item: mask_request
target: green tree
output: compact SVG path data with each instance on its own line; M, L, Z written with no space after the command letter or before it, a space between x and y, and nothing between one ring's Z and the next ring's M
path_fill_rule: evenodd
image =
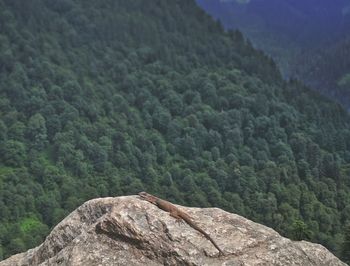
M153 115L152 116L153 120L153 124L156 129L163 133L167 132L169 122L171 121L171 116L167 110L160 107L157 107Z
M44 118L41 114L34 114L29 120L27 128L27 135L29 139L32 143L33 147L38 150L42 150L45 146L47 142L47 135L46 122Z
M8 131L8 135L9 139L18 140L16 141L24 142L24 139L26 127L25 124L19 121L16 121L15 123L11 125Z
M10 140L6 141L5 141L3 145L1 145L0 150L0 155L2 159L3 162L7 165L17 167L23 166L25 161L26 161L26 152L25 145L22 143L17 141Z
M292 239L300 241L301 240L310 240L311 238L311 231L309 230L307 225L301 220L295 220L292 225L291 230Z
M0 260L3 260L4 258L4 252L3 247L0 243Z
M350 225L348 225L345 227L344 240L341 247L341 256L345 262L350 263Z
M26 248L24 241L19 237L15 237L17 238L13 238L8 245L7 250L8 253L11 254L16 254L22 252L23 252L27 249Z
M7 136L7 128L3 121L1 119L0 122L0 142L6 140Z

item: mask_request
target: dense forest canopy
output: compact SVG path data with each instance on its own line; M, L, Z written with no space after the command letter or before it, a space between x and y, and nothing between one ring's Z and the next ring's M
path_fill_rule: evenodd
M304 51L301 56L297 58L296 63L291 69L293 75L303 80L313 87L316 88L323 93L336 99L346 107L349 112L350 110L350 33L347 37L336 42L332 45L325 49L316 49L311 53Z
M0 259L39 244L53 226L81 203L91 198L132 194L144 190L177 203L194 206L215 206L237 213L274 228L284 235L296 239L307 239L324 244L339 255L344 254L346 224L350 222L350 118L340 106L309 90L297 81L287 82L283 80L273 61L253 47L238 31L226 31L189 0L106 0L102 1L82 0L42 0L24 1L0 0L0 185Z
M248 36L256 48L260 49L272 56L279 66L285 77L299 78L313 88L341 103L345 108L350 109L350 84L343 79L348 74L350 75L349 43L350 35L350 0L310 0L306 1L284 0L254 0L250 1L226 0L195 0L199 5L216 19L220 20L227 29L238 29Z

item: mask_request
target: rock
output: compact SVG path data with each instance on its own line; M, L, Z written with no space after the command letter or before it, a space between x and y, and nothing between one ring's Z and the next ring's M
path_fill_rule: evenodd
M225 256L218 256L218 251L203 235L185 223L178 224L175 219L167 213L146 201L141 200L136 196L126 196L124 197L94 199L85 203L74 211L52 230L50 234L40 246L23 253L15 255L1 262L0 266L31 265L66 265L83 266L96 265L100 266L123 265L222 265L230 266L249 265L313 265L317 266L346 265L338 259L322 246L304 241L295 242L280 236L277 232L265 226L253 222L235 214L229 213L217 208L192 208L177 206L192 216L193 220L212 237L225 253Z

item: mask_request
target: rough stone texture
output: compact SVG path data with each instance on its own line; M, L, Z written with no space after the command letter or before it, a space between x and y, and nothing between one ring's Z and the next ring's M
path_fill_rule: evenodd
M83 204L57 225L41 245L24 253L15 255L6 260L0 262L0 266L31 265L67 265L82 266L97 265L101 266L122 265L222 265L230 266L247 265L313 265L318 266L345 265L322 246L303 241L295 242L282 237L274 230L246 219L240 216L215 208L190 208L177 206L191 215L196 222L214 239L227 255L218 257L218 252L212 244L198 232L185 223L179 224L167 213L159 209L155 206L134 196L94 199Z

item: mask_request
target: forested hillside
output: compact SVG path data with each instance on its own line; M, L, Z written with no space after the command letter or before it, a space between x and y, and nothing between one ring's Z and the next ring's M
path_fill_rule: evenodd
M195 0L199 5L216 19L220 20L227 29L238 29L248 36L255 47L262 50L273 57L285 77L291 78L297 78L308 84L312 88L336 100L343 105L346 109L350 109L350 86L346 80L350 75L349 43L350 35L350 0L310 0L306 1L284 0L253 0L249 1L231 0Z
M349 110L350 110L350 34L348 37L338 41L330 47L322 49L315 49L312 53L304 52L297 60L291 71L294 76L306 81L309 85L314 87L326 94L327 94L335 98Z
M274 228L284 235L296 239L308 239L324 244L340 256L345 234L345 225L350 222L350 118L342 108L306 88L297 82L284 82L272 59L255 50L237 31L226 32L190 0L106 0L102 1L82 0L42 0L24 1L0 0L0 197L0 259L38 244L54 225L82 202L96 197L132 194L144 190L181 204L193 206L215 206L237 213Z
M261 49L272 56L277 62L286 76L291 76L293 73L291 68L298 67L294 59L297 57L302 59L305 54L311 58L314 54L314 49L323 49L333 44L338 40L349 35L350 19L350 2L347 0L310 0L306 1L284 0L252 0L248 1L236 0L195 0L199 5L216 19L220 20L227 29L239 29L250 39L257 48Z

